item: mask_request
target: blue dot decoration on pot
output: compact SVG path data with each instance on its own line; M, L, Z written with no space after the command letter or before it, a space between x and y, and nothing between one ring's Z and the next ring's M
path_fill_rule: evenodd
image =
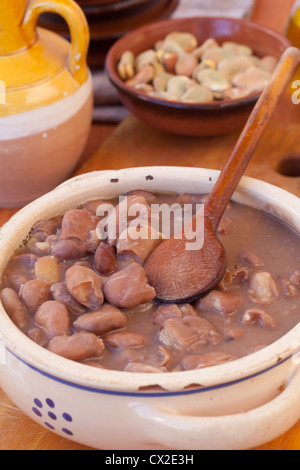
M65 412L59 414L55 412L55 403L51 398L47 398L44 404L40 399L36 398L33 401L32 411L33 411L35 415L43 421L44 426L53 431L61 430L66 436L73 436L73 432L69 429L70 425L73 421L72 417L69 413Z

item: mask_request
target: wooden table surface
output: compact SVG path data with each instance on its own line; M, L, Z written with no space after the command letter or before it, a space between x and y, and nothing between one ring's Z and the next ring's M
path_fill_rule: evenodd
M78 173L104 169L114 169L138 166L166 165L190 166L220 169L228 156L238 137L238 133L216 138L188 138L166 134L143 124L130 115L119 126L109 125L96 125L92 127L90 138L82 159ZM264 180L286 189L300 197L300 105L292 104L290 90L281 102L260 144L248 169L247 174ZM90 450L86 447L76 444L69 440L62 438L43 428L27 417L10 401L0 389L0 450ZM279 32L283 32L285 27L293 0L258 0L252 19L257 22L268 26ZM300 422L288 432L268 444L261 446L258 450L300 450ZM9 219L15 210L0 209L0 225ZM291 174L289 176L281 174L282 172Z

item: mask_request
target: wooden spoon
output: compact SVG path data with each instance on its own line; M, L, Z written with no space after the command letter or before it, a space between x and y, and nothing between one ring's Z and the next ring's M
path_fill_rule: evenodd
M226 208L241 179L279 100L285 91L300 62L300 50L291 46L284 53L273 75L272 80L261 95L250 116L231 155L221 173L206 202L201 224L201 213L195 215L189 228L185 226L183 232L175 235L159 244L149 257L145 265L145 272L151 286L156 290L157 300L167 303L181 303L194 300L217 285L223 277L227 264L225 249L217 237L216 233L220 222ZM199 226L204 234L204 242L202 248L195 250L187 249L187 242L191 242L188 235L190 229L199 230Z

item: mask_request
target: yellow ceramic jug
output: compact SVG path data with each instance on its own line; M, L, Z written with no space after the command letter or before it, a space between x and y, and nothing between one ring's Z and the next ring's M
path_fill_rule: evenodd
M86 61L89 44L89 30L86 18L77 3L71 0L0 0L0 207L19 207L47 192L70 176L79 159L86 144L92 122L93 98L92 80ZM62 16L70 27L71 43L53 32L37 27L38 17L45 12L53 12Z

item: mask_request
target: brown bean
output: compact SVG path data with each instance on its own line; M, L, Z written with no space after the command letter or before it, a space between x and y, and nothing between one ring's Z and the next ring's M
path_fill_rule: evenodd
M91 230L89 233L87 240L84 242L86 246L87 254L95 254L96 251L100 243L100 240L97 233L97 230Z
M244 314L241 320L242 323L247 324L256 324L260 326L267 327L275 327L277 323L271 315L260 309L256 309L255 308L251 309L248 309Z
M38 259L35 264L34 272L37 279L40 279L50 284L58 283L61 279L63 274L62 265L57 257L49 255L50 256L45 256Z
M43 347L47 347L48 343L49 343L49 339L45 333L45 332L41 330L42 329L35 327L37 328L33 328L27 332L28 336L28 337L34 341L36 343Z
M76 333L71 336L57 336L52 339L49 344L48 350L65 358L78 362L94 358L99 357L103 354L105 347L103 341L95 335L91 333L83 333Z
M60 240L64 240L66 239L73 238L77 239L81 241L86 241L88 237L89 232L96 229L97 224L99 223L99 219L87 210L83 209L73 209L65 213L62 223L62 228L60 236Z
M80 303L84 305L92 310L97 310L102 306L104 299L102 290L103 284L102 278L91 269L79 265L75 265L66 270L66 285L68 290L73 297Z
M59 302L51 300L42 304L39 308L34 317L34 323L38 326L51 338L55 336L68 335L70 331L70 320L68 311L65 305Z
M180 304L179 307L181 311L183 316L198 316L198 312L195 310L191 304Z
M45 240L48 236L56 234L56 233L61 227L62 221L62 217L59 216L45 221L41 221L36 224L35 225L32 230L32 234L40 241L45 241Z
M242 262L250 266L257 267L259 267L263 265L263 262L259 256L255 253L251 251L245 251L241 253L240 258Z
M133 190L127 193L127 197L138 196L143 197L149 205L159 202L156 194L145 190Z
M181 310L177 304L171 304L169 305L162 305L158 306L158 307L153 314L152 320L155 325L162 326L162 325L167 319L172 318L182 318L183 315Z
M138 215L140 219L147 220L149 219L150 212L150 208L144 196L137 195L127 197L121 201L109 215L106 221L107 223L105 228L107 240L110 245L116 245L118 239L121 232L127 227L129 222L136 219Z
M62 260L68 260L84 258L88 255L88 248L87 243L82 241L73 239L63 240L59 240L57 236L50 236L47 240L50 244L51 254Z
M279 293L277 285L271 274L269 272L259 271L258 272L254 272L251 276L249 280L249 295L251 299L255 302L262 304L272 304L274 300L278 297Z
M13 322L20 330L25 331L28 327L30 323L30 317L25 307L17 294L13 289L9 288L4 288L1 293L0 297L4 308L9 316Z
M213 290L207 295L201 299L196 303L196 308L199 308L201 310L208 310L208 311L212 310L219 313L223 315L229 315L234 313L239 310L243 303L244 302L241 296L232 293Z
M33 269L38 258L35 254L29 253L25 253L23 254L17 255L12 258L10 265L17 269L21 270L23 272L30 271Z
M92 200L87 202L83 204L82 208L90 212L94 215L96 215L98 207L103 204L107 205L107 201L105 200L98 199L96 200Z
M171 357L171 353L169 349L164 346L160 345L155 349L151 349L151 350L148 355L145 359L144 362L148 364L158 368L166 366L169 361L170 361Z
M94 267L98 273L105 276L114 273L117 269L117 259L114 247L106 244L100 244L95 253L94 260Z
M154 228L149 225L141 223L138 228L136 226L128 227L121 233L117 243L117 250L118 254L132 253L138 257L140 261L144 263L150 254L159 243L161 243L163 237L161 233L157 232Z
M18 292L19 292L21 286L34 277L33 272L35 264L38 259L36 255L29 253L18 255L13 257L4 272L4 276L7 281L7 285L8 285Z
M131 347L137 347L141 346L145 344L146 340L144 336L138 333L129 331L121 331L119 332L115 332L107 335L103 337L104 342L108 344L110 347L118 349L122 348Z
M66 305L67 308L71 315L77 315L85 313L86 309L85 307L78 302L77 301L69 292L65 283L56 283L52 285L50 289L54 300L58 301Z
M18 273L13 270L7 270L4 276L6 280L6 285L12 288L17 292L19 292L23 284L24 284L30 280L30 277Z
M74 321L73 326L77 332L84 331L93 333L99 336L107 333L113 330L121 328L126 325L126 315L121 312L118 308L113 306L109 304L104 304L99 310L81 315L79 318Z
M140 304L145 303L153 299L156 295L155 291L148 283L143 267L137 263L132 263L125 268L109 277L104 286L103 292L108 302L120 308L129 308L138 306Z
M198 316L186 316L182 318L171 318L165 321L162 328L158 334L159 341L168 347L172 347L179 350L185 350L188 352L196 352L200 349L202 349L204 345L209 344L215 345L220 341L221 337L212 324L206 320Z
M23 285L20 290L20 295L21 299L30 313L35 313L42 304L50 299L50 285L44 281L39 279L35 279L29 281Z

